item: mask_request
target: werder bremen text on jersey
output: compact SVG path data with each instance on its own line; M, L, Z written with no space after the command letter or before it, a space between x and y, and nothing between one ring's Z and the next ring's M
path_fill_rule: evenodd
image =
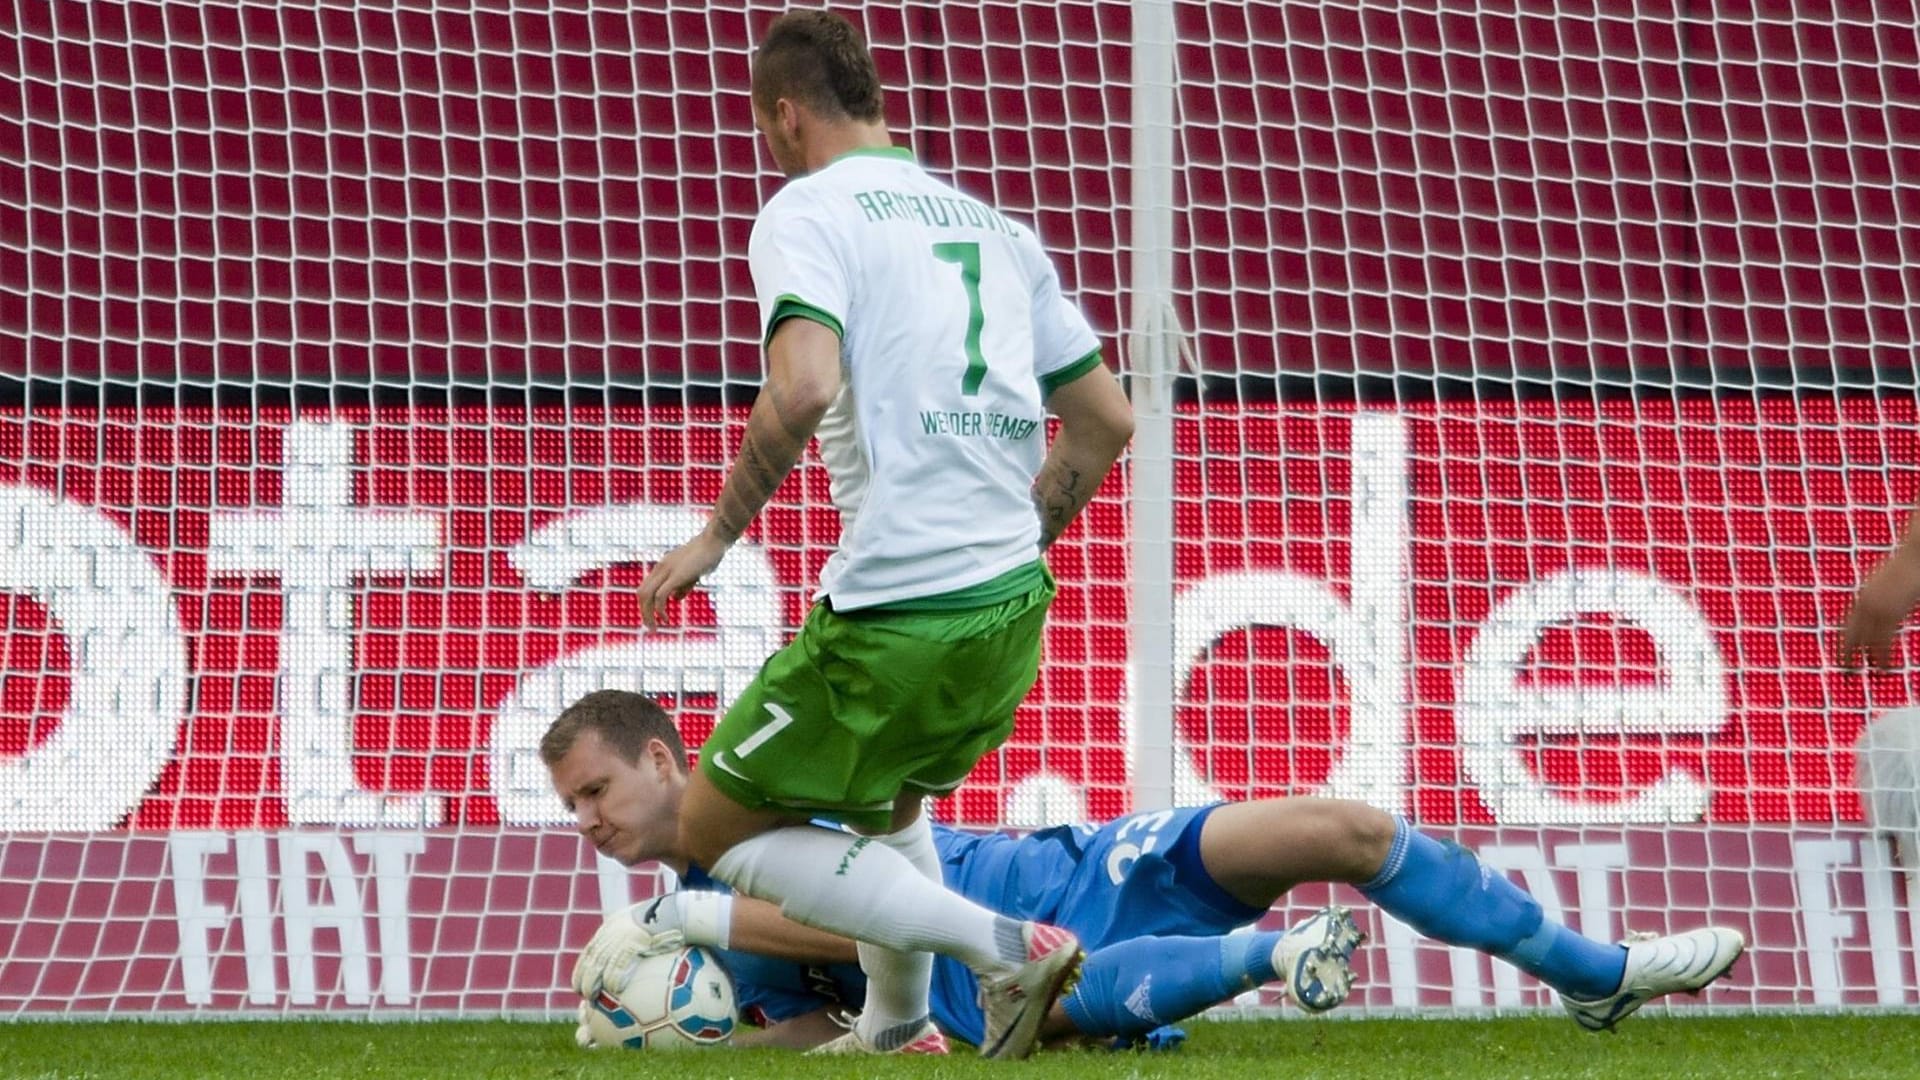
M1038 427L1038 421L996 412L927 410L919 413L924 434L975 437L983 436L1009 440L1022 440L1030 437Z

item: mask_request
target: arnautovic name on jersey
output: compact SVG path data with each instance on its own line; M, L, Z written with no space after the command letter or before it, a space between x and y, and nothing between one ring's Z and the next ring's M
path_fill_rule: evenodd
M986 229L1016 236L1015 227L993 209L969 198L937 195L924 195L881 190L855 192L853 198L868 222L916 219L929 227Z

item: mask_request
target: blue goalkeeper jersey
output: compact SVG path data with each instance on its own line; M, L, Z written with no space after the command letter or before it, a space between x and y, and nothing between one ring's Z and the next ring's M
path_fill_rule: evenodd
M1182 838L1196 829L1211 807L1138 814L1104 825L1058 826L1023 835L961 830L935 823L932 829L946 884L977 904L1016 919L1048 922L1073 931L1088 950L1143 936L1225 934L1264 913L1236 902L1191 866L1178 865ZM807 965L730 950L717 950L733 981L742 1016L763 1027L826 1007L858 1011L865 999L866 979L857 964ZM985 1030L974 975L963 963L936 955L930 1001L933 1019L947 1034L977 1044ZM690 867L685 883L688 888L726 889L698 867Z

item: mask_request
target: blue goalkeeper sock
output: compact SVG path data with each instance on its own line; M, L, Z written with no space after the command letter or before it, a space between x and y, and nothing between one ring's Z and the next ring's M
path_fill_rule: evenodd
M1546 918L1538 902L1503 874L1485 866L1465 847L1427 837L1396 816L1396 832L1387 862L1373 880L1358 887L1363 895L1422 934L1450 945L1470 947L1503 959L1565 994L1580 999L1603 998L1617 991L1624 974L1626 951L1622 946L1591 941Z
M1061 1003L1072 1022L1086 1035L1133 1037L1194 1014L1277 977L1270 958L1280 933L1263 932L1215 937L1156 937L1135 939L1097 950L1087 956L1078 985Z

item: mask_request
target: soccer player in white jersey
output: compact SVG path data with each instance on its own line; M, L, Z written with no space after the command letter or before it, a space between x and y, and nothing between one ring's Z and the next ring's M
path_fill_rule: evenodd
M1077 971L1082 949L1066 930L1005 918L944 888L923 799L952 789L1011 732L1015 709L1036 679L1043 622L1055 588L1041 555L1090 499L1132 435L1131 408L1031 230L925 172L887 135L879 80L861 35L846 20L822 11L791 11L771 23L752 62L755 119L788 184L763 207L749 246L769 365L741 447L706 530L659 561L639 588L647 625L720 562L817 434L842 526L840 544L823 571L816 604L795 640L771 657L706 742L685 794L680 826L684 849L718 879L747 895L776 901L793 920L858 940L870 991L856 1028L830 1048L842 1052L943 1052L944 1042L928 1016L931 951L955 957L977 973L986 999L985 1057L1023 1057L1034 1047L1041 1019ZM582 959L583 983L630 943L596 939ZM810 819L838 820L864 837L808 825ZM1049 447L1047 413L1061 422Z

